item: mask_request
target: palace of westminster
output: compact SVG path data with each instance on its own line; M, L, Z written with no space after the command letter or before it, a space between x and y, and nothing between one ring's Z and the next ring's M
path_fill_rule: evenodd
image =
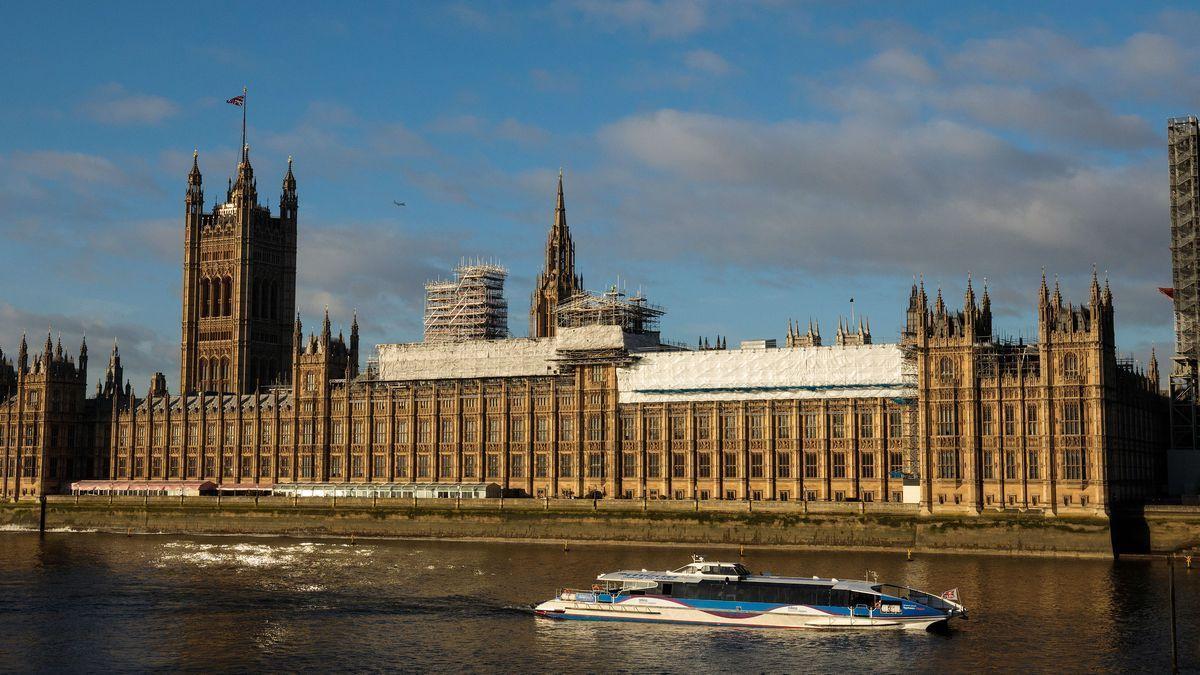
M556 209L530 311L530 338L443 330L419 343L379 345L370 360L360 353L357 316L348 337L331 333L328 311L316 333L305 335L296 308L298 190L290 158L276 215L260 203L246 147L223 201L205 212L201 173L194 159L185 194L180 391L171 393L161 372L140 392L125 381L116 345L94 394L89 395L87 341L75 358L48 337L40 353L30 353L23 338L15 359L0 352L0 497L14 501L70 491L79 481L135 491L201 483L223 490L265 491L294 484L337 485L493 484L512 497L914 502L902 488L919 484L919 499L926 512L976 513L1004 509L1096 514L1162 491L1169 413L1153 355L1145 375L1115 353L1113 295L1093 274L1089 298L1074 306L1043 278L1035 296L1037 340L1010 342L993 337L990 298L967 283L961 309L949 308L939 289L931 302L922 283L910 288L903 335L897 344L874 344L868 326L839 324L834 344L823 344L818 329L789 325L784 347L767 340L691 348L662 343L655 325L663 310L617 292L588 294L577 272L559 175ZM487 326L507 307L493 284L482 288ZM459 311L459 329L477 321Z

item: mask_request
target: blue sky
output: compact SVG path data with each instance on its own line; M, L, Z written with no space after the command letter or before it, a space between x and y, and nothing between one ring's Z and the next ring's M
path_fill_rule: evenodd
M915 274L959 305L968 271L990 283L1002 334L1028 336L1035 330L1033 297L1042 267L1061 276L1066 297L1083 301L1093 262L1113 279L1120 347L1144 362L1152 345L1170 354L1171 306L1153 288L1170 283L1165 118L1200 111L1200 12L1156 3L871 3L705 2L701 0L563 0L549 3L211 3L17 4L6 6L0 48L0 289L0 347L12 353L23 330L36 345L49 325L73 348L85 331L95 354L117 337L138 391L156 369L177 381L183 190L192 149L198 149L209 202L219 194L234 165L241 115L223 101L249 86L249 143L262 198L275 206L287 156L294 155L300 194L299 306L311 327L325 304L343 326L357 307L367 344L419 339L422 282L449 271L463 257L495 258L509 268L510 331L526 334L529 291L552 216L555 174L562 166L579 270L595 290L620 280L668 308L663 337L693 343L698 335L782 339L789 318L818 319L828 340L853 296L857 313L869 315L877 340L894 340Z

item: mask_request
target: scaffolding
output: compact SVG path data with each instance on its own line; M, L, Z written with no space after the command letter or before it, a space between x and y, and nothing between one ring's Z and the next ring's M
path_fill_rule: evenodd
M647 303L646 297L639 293L628 297L614 285L603 294L584 292L577 293L559 304L556 311L558 328L576 328L601 325L616 325L621 327L624 332L638 334L656 331L661 316L665 314L665 308Z
M424 342L450 342L472 340L502 339L508 337L507 302L504 297L503 288L507 273L506 268L490 263L467 264L463 262L454 271L455 279L431 281L425 285Z
M1200 208L1200 126L1195 116L1168 119L1168 139L1171 222L1171 246L1173 275L1173 295L1176 343L1170 379L1172 448L1196 449L1198 429L1197 405L1198 401L1198 375L1197 360L1200 355Z

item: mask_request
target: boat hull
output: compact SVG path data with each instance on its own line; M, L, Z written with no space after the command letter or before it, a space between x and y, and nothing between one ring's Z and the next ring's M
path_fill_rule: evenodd
M950 617L944 614L916 616L881 616L870 610L857 613L850 609L842 613L832 608L820 608L801 605L788 605L752 610L738 608L696 607L666 598L639 597L621 599L615 602L601 600L591 601L553 599L534 607L538 616L559 620L619 621L764 628L849 629L880 630L927 630L937 625L946 623Z

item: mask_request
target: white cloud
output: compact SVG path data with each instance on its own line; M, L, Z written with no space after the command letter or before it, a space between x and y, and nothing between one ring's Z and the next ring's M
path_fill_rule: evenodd
M653 37L668 38L680 38L696 33L705 27L708 21L708 3L703 0L568 0L562 4L569 10L580 15L589 22L608 30L633 29L644 32Z
M448 274L451 260L456 260L469 236L464 233L440 232L436 235L423 235L404 231L393 222L368 222L306 223L300 234L298 249L298 306L310 328L326 304L348 324L351 310L357 308L365 332L364 344L403 337L420 338L423 285L427 280Z
M475 30L488 30L494 26L493 17L478 8L463 2L452 2L444 7L447 14L460 23Z
M906 49L898 48L891 48L880 53L868 60L866 67L886 77L897 77L921 83L931 83L937 80L937 75L933 69L923 57Z
M114 340L118 340L127 377L139 394L143 393L153 371L163 371L170 381L177 379L179 346L172 337L165 337L139 322L120 319L100 313L80 313L62 314L33 310L0 302L0 345L8 356L15 359L22 333L27 331L26 338L31 359L43 350L47 327L51 330L56 344L61 334L65 352L77 358L81 339L86 336L89 344L89 382L95 382L103 373Z
M719 54L705 49L694 49L683 55L683 62L689 69L710 75L717 76L727 75L733 71L733 67Z
M444 115L436 119L429 124L429 129L437 133L475 135L482 134L487 122L478 116L466 114Z
M362 119L350 109L338 104L313 102L292 129L263 132L261 145L277 155L294 155L298 166L303 165L307 176L324 180L343 179L348 169L374 169L390 164L396 157L429 156L436 153L424 138L401 122L385 122Z
M538 126L521 122L510 117L503 120L496 125L493 132L498 138L523 144L534 145L542 144L549 140L551 134L546 130Z
M180 107L171 100L161 96L132 92L119 84L113 83L98 88L89 99L80 104L80 112L95 121L106 124L122 125L131 124L158 124L178 113Z
M86 232L122 219L125 207L133 200L160 196L158 184L142 173L140 162L118 163L106 157L86 153L51 150L34 150L0 154L0 233L17 239L37 241L49 247L71 242L79 237L78 223L87 223Z
M1167 235L1165 173L1155 162L1095 162L1071 155L1029 150L983 128L938 118L896 126L887 116L848 117L834 122L787 121L772 123L668 110L625 118L602 129L597 136L608 155L607 192L621 195L609 223L623 252L660 260L665 257L792 278L829 274L867 275L974 270L1025 298L1030 279L1042 265L1076 275L1095 262L1112 271L1118 292L1150 284L1163 263ZM1135 311L1124 318L1162 322L1161 313L1138 316Z
M580 85L578 77L567 71L559 70L553 71L543 68L535 68L530 70L529 76L534 87L541 91L548 92L573 92L578 90Z
M502 140L527 145L539 145L548 141L551 135L548 131L538 126L522 122L514 118L509 117L495 123L479 116L467 114L459 114L439 117L428 126L430 130L437 133L470 136L484 140Z
M1194 93L1200 80L1195 64L1199 54L1195 46L1161 33L1137 32L1114 44L1084 44L1059 32L1040 28L1019 30L1007 35L966 41L946 62L957 72L977 79L985 77L1004 82L1018 82L1026 86L1048 83L1054 86L1081 86L1115 99L1132 95L1160 99L1176 97L1181 90Z
M952 89L932 97L942 108L963 113L983 124L996 128L1017 130L1059 140L1101 143L1112 148L1145 148L1158 142L1159 136L1143 118L1133 115L1116 113L1104 107L1086 91L1078 88L1048 88L1038 92L1022 86L975 84Z

